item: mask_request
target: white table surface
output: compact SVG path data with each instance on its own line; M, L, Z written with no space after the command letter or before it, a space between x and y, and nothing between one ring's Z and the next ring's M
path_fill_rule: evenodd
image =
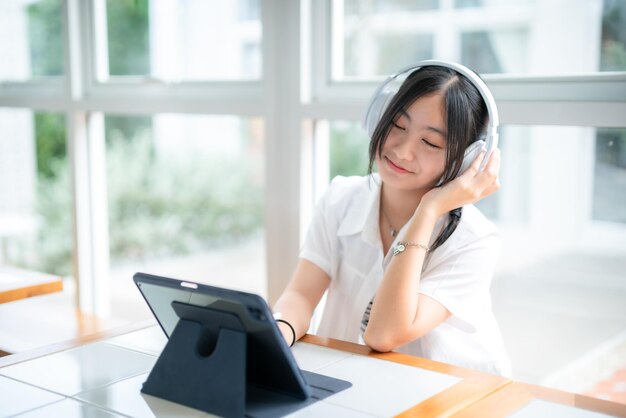
M467 418L482 416L490 418L552 416L577 418L613 415L626 417L626 408L621 405L564 392L512 382L508 379L395 353L377 354L362 346L311 336L307 336L291 350L302 369L350 381L352 387L294 413L293 417L373 417L394 415L440 417L457 416ZM174 403L140 393L141 387L166 343L166 339L159 327L151 324L132 324L125 328L0 359L0 417L18 416L23 417L205 417L212 415Z
M154 326L106 340L92 343L9 366L0 369L0 416L41 417L101 417L121 416L144 417L210 417L204 412L140 393L140 388L167 341L159 327ZM352 387L294 413L293 417L356 417L393 416L454 385L463 379L446 374L306 343L298 342L292 349L297 362L302 369L350 381Z

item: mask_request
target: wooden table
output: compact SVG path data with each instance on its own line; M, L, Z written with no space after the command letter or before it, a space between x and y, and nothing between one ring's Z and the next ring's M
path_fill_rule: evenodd
M34 296L46 294L63 290L63 283L61 277L53 275L13 268L5 267L0 267L0 303L5 303Z
M511 383L510 379L438 362L423 358L400 353L381 353L373 351L367 346L310 335L306 335L299 341L355 354L388 361L408 366L432 371L461 378L460 382L441 392L417 404L401 413L398 417L432 417L449 416L467 407Z
M514 382L454 415L455 418L470 418L479 416L483 418L496 418L509 416L515 413L525 416L550 416L559 417L569 413L582 414L583 411L588 411L592 417L594 413L615 416L626 417L626 405L577 394L520 382ZM525 410L528 415L522 415Z
M415 417L480 417L529 416L598 417L599 413L626 417L626 406L615 403L512 381L505 378L399 353L377 353L365 346L308 335L295 344L292 350L301 368L352 381L353 387L308 407L295 416L345 416L360 417L383 416ZM163 332L151 321L111 331L0 359L0 397L6 395L9 403L0 402L0 417L32 409L35 416L49 416L66 415L79 408L84 415L105 413L129 416L208 416L202 412L140 393L141 385L166 342ZM557 408L557 414L545 414L549 408ZM17 405L20 399L29 405ZM62 372L71 366L72 373ZM562 411L575 413L562 415Z

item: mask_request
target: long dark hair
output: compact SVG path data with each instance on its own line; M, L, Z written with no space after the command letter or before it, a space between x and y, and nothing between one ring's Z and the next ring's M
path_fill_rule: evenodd
M369 160L368 173L372 173L373 165L377 155L381 155L383 146L392 127L400 112L405 111L416 100L422 97L440 93L444 99L445 112L444 117L447 127L447 138L445 152L445 166L441 186L455 178L459 172L462 164L465 150L470 144L481 138L486 128L488 120L488 112L484 101L479 91L469 79L452 69L440 66L424 66L411 73L402 84L383 114L372 135L369 147ZM457 226L462 214L462 208L457 208L449 212L448 223L432 245L431 251L443 244L452 234Z

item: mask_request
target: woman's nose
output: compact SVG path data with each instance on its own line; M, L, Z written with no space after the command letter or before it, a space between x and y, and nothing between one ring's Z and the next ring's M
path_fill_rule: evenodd
M404 138L395 143L393 149L394 153L397 158L407 161L412 161L414 157L414 151L412 146L411 141L406 138Z

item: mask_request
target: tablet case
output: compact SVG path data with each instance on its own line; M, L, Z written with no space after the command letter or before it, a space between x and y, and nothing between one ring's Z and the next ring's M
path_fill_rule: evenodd
M249 351L249 337L245 325L237 314L211 306L201 306L175 301L170 304L180 318L166 345L141 390L144 393L225 417L273 417L286 415L351 386L349 382L300 370L302 378L308 383L304 391L298 381L300 376L293 377L278 366L275 375L269 376L272 364L260 364L264 359ZM260 374L254 371L259 368L264 371Z

